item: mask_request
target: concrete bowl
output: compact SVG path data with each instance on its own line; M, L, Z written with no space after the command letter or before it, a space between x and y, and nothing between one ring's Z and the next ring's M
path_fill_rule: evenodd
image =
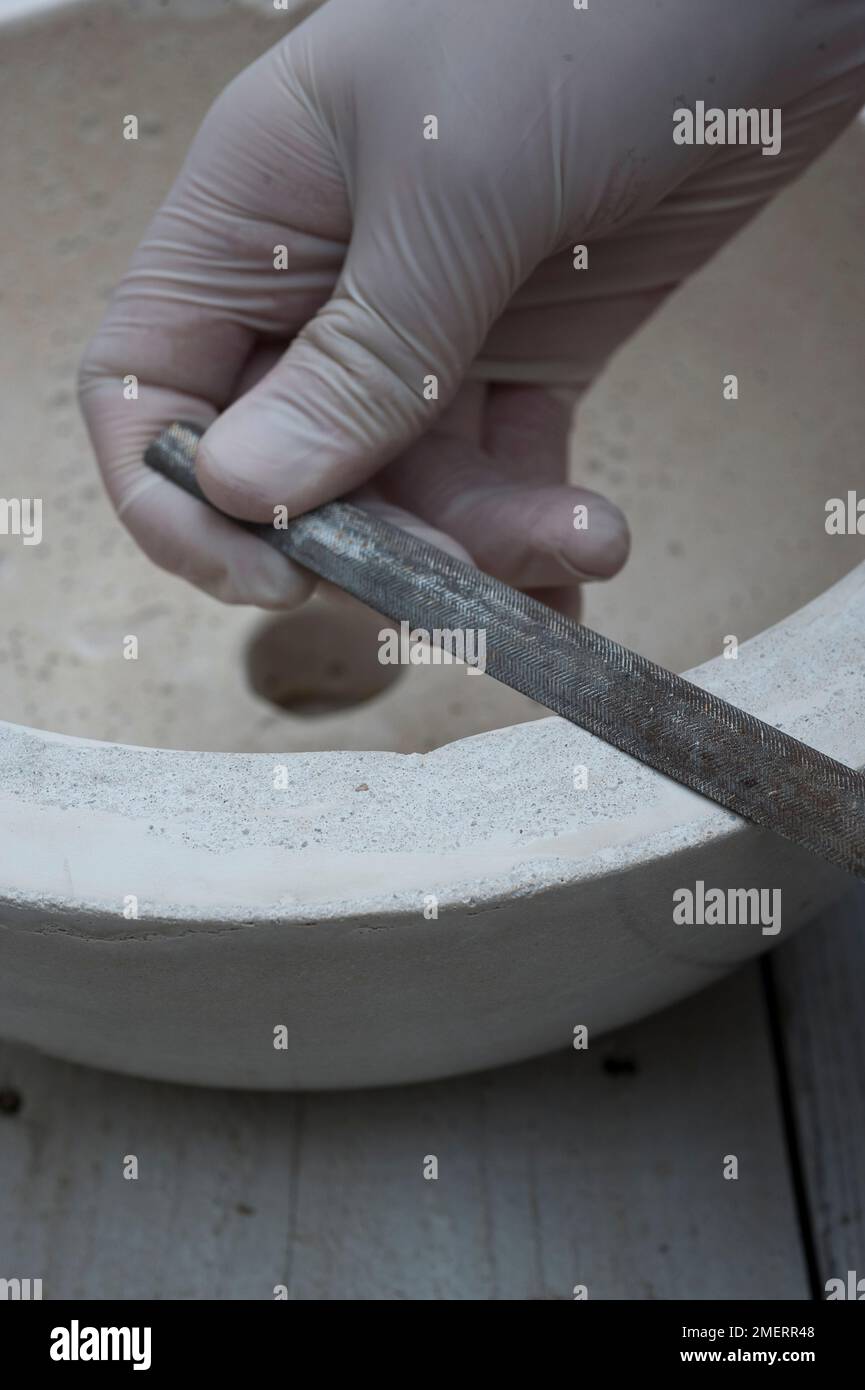
M846 876L656 775L574 727L485 682L414 672L400 684L317 724L276 707L241 681L245 651L270 649L246 613L227 613L146 566L99 495L68 387L111 276L119 273L208 101L234 69L274 39L273 21L248 4L206 25L192 12L158 29L159 8L111 5L48 16L7 33L4 123L13 153L9 185L19 272L6 297L13 327L0 347L4 418L14 445L9 494L45 496L46 545L2 550L0 584L9 621L7 714L0 728L0 1034L79 1062L171 1081L280 1089L394 1084L494 1066L569 1045L582 1024L590 1038L695 991L786 936L845 889ZM638 545L626 577L589 599L588 621L851 766L865 766L865 574L861 539L825 536L824 500L853 486L865 418L857 371L865 343L861 238L863 131L850 133L630 344L586 402L575 444L575 470L627 506ZM673 892L696 886L781 889L782 927L675 925ZM132 175L106 133L123 110L142 110L146 138ZM751 389L732 428L717 386L732 357ZM143 632L141 662L122 661L123 634ZM31 90L43 115L35 130L24 119ZM721 655L729 633L741 639L736 660ZM698 542L682 547L691 517Z

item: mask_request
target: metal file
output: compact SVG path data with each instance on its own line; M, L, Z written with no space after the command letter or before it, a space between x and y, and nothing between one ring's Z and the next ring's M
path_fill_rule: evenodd
M277 550L392 619L429 631L467 629L486 631L486 673L653 768L756 824L779 834L851 873L865 878L865 776L585 626L350 503L338 499L293 519L284 528L237 521ZM150 445L144 457L150 466L211 507L195 479L194 455L201 432L194 424L174 423Z

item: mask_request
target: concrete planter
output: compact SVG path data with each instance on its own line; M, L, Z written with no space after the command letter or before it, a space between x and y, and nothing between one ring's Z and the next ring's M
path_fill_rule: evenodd
M17 274L4 290L11 328L0 341L1 414L10 438L8 494L46 498L45 546L2 550L3 629L18 631L0 729L0 1035L85 1063L172 1081L281 1089L392 1084L492 1066L569 1045L579 1024L593 1037L692 992L785 936L846 888L847 877L670 783L573 727L506 698L480 676L467 694L421 671L325 727L277 715L241 682L253 615L224 612L149 566L125 537L98 490L70 388L80 349L214 91L277 36L272 8L248 5L205 22L200 4L183 5L170 33L157 4L136 8L87 5L4 34L10 213ZM635 521L635 556L621 581L589 599L587 621L677 669L720 650L725 632L756 633L733 661L714 656L689 677L853 766L865 766L865 573L860 540L825 537L823 500L854 486L862 435L861 129L737 247L645 332L586 405L582 436L599 457L579 460L581 475L622 502ZM782 931L764 936L760 926L680 926L673 921L673 892L696 886L781 889ZM732 418L717 385L732 360L747 386ZM124 110L140 111L144 136L134 158L117 134ZM137 670L120 657L125 632L143 635ZM659 638L641 609L649 591L665 628ZM139 748L80 735L176 745ZM575 766L589 769L587 788L574 788ZM820 350L800 346L803 321ZM269 637L258 647L265 665L276 649ZM366 746L433 751L350 752ZM794 304L778 290L796 279ZM648 335L665 333L663 355Z

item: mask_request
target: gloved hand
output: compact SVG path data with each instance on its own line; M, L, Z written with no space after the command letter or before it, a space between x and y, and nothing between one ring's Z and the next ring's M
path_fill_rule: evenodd
M865 4L860 0L591 0L584 11L567 1L331 0L227 86L206 117L169 196L149 228L82 363L81 399L100 466L117 511L151 559L227 601L289 607L310 592L309 576L149 471L140 460L148 440L175 417L209 425L199 451L198 476L207 496L231 515L267 522L281 503L295 514L348 491L506 580L566 606L574 584L615 573L628 553L627 523L613 504L563 482L570 411L547 387L579 397L614 350L659 303L825 146L865 101ZM782 109L781 152L764 156L759 147L675 143L673 112L700 100L719 108ZM139 399L124 400L123 377L137 375ZM578 503L588 507L587 529L573 526ZM587 268L574 268L577 244L587 245Z

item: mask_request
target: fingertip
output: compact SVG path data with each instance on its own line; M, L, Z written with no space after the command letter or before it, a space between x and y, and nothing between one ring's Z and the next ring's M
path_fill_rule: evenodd
M263 522L272 520L274 507L283 500L274 489L273 453L261 414L257 412L251 420L246 411L235 406L215 420L201 438L196 451L195 467L198 481L207 498L221 511L238 519Z
M250 606L270 610L288 610L299 606L310 598L316 586L316 581L313 575L279 554L269 549L261 542L249 537L250 551L237 546L225 567L202 580L190 575L191 581L222 602L236 606ZM258 550L264 551L263 557L257 554Z
M611 578L621 571L628 559L631 547L631 533L626 517L619 507L608 499L599 497L588 504L588 523L585 532L576 531L577 543L575 549L578 569L585 569L592 579L604 580Z

